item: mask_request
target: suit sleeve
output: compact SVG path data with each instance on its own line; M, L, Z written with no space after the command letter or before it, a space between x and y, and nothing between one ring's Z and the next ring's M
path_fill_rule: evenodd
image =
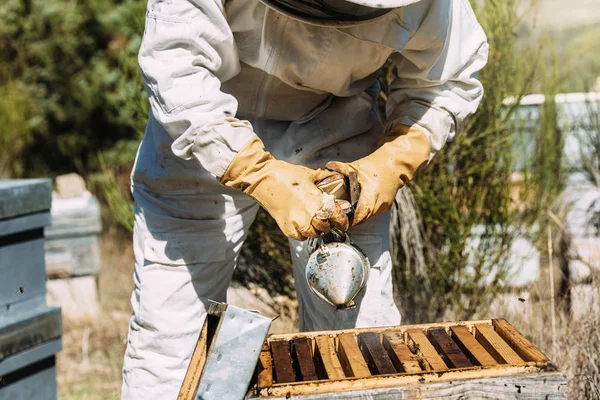
M475 16L468 0L432 0L416 3L415 8L422 10L417 17L411 14L411 6L406 7L403 17L404 22L411 27L412 34L404 49L391 57L397 69L397 75L390 85L386 106L387 130L392 129L396 124L416 125L427 135L430 141L432 157L462 129L469 116L475 112L483 96L483 86L477 78L478 72L487 63L488 47L486 36Z
M218 177L222 176L235 155L255 135L249 122L235 119L238 103L234 97L221 91L221 84L240 72L240 63L232 32L225 18L223 6L220 0L174 0L168 1L150 0L148 4L144 34L138 58L144 81L149 97L152 113L173 139L172 152L185 160L195 158L204 168Z

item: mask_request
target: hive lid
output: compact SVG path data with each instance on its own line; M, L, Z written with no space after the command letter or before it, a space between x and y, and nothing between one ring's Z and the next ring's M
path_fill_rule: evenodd
M48 239L54 239L92 235L96 235L100 233L102 229L100 207L98 201L91 193L86 191L82 195L73 198L63 199L55 195L52 200L52 224L45 229L45 237Z
M26 179L22 180L0 180L0 220L17 217L38 212L49 210L51 206L51 196L52 184L50 179Z

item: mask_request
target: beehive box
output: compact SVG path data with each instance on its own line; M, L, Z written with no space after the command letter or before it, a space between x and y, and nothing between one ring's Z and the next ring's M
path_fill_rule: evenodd
M460 398L566 399L566 378L546 356L504 319L347 330L277 335L269 335L262 348L255 382L247 398L351 399Z
M100 251L98 237L101 231L100 207L96 198L87 191L76 197L64 199L54 196L52 200L52 224L45 229L45 249L46 271L47 276L51 278L60 278L90 275L94 276L98 274L100 266Z
M46 306L46 286L44 260L44 227L50 224L50 203L51 181L44 179L18 180L0 181L0 399L23 400L49 400L57 398L55 355L62 347L62 323L60 309Z

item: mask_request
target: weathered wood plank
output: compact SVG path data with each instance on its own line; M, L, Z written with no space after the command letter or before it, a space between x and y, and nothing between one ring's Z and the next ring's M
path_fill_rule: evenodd
M38 361L3 376L0 382L0 399L7 399L48 400L57 398L57 389L56 368L55 355Z
M343 330L343 333L353 334L356 335L360 333L367 332L383 333L390 332L398 332L403 333L409 330L423 330L442 327L444 328L448 328L452 326L462 325L470 327L476 324L491 324L491 319L486 320L466 321L447 322L424 324L379 327L357 328ZM336 336L340 334L340 331L332 330L328 331L318 331L302 332L283 334L275 334L270 336L270 340L290 340L301 337L312 338L323 335Z
M370 332L372 333L362 333L358 335L359 347L364 357L367 361L371 373L375 375L380 374L392 374L397 372L394 367L393 364L379 340L379 335L376 333Z
M49 308L46 307L18 320L0 319L0 361L5 358L23 351L37 346L52 339L59 338L62 333L62 318L60 308L53 307Z
M289 349L289 342L285 341L271 341L270 343L271 351L275 374L275 379L277 383L284 383L295 382L295 375L292 366L292 360Z
M421 372L422 370L418 361L418 357L410 351L407 345L403 342L402 335L397 332L390 332L383 335L383 345L387 352L397 371L410 373L415 372Z
M422 330L409 330L407 334L409 341L413 344L415 352L422 357L423 361L434 371L444 371L448 369L448 367L424 334Z
M437 328L428 330L428 335L431 342L437 350L443 357L446 363L447 364L454 368L465 368L473 366L473 365L457 345L446 332L444 328Z
M528 340L516 330L513 326L503 319L493 319L492 322L496 332L503 339L508 343L523 360L528 361L533 361L541 363L547 363L551 361Z
M271 355L268 345L264 343L259 358L258 368L257 385L259 389L262 388L271 386L273 383L273 367Z
M338 358L332 337L327 336L315 337L315 360L317 365L321 365L324 370L326 377L331 380L337 380L345 378L345 374Z
M436 324L374 328L366 328L325 332L310 332L298 334L274 335L269 338L279 337L291 340L302 337L315 338L314 358L317 375L321 380L308 382L276 383L269 388L260 389L258 394L272 398L298 397L304 399L360 399L367 393L373 398L389 400L397 398L477 398L484 397L529 399L540 398L565 398L564 374L549 372L542 372L539 361L524 361L511 346L519 339L504 339L492 327L492 320L482 321L464 321ZM360 350L365 350L364 340L357 335L364 333L373 333L369 336L378 338L397 373L381 375L373 374L368 368ZM431 332L428 340L427 331L442 328L471 364L480 364L486 368L477 366L453 368L453 364L442 350L438 352L434 346L436 332ZM317 338L324 336L325 342L336 343L332 360L338 358L345 377L338 376L335 380L324 379L328 376L322 362ZM354 362L363 363L364 377L354 377L352 372L353 364L345 352L346 348L357 357ZM517 382L525 374L528 379L535 375L541 376L535 384L529 381L524 385L517 384L511 386L511 382ZM517 355L519 364L506 364L503 356L509 357L506 349ZM412 361L413 372L409 372L402 358ZM499 347L493 355L485 348ZM431 370L436 358L439 363L437 370ZM495 386L500 379L504 382L498 390ZM487 382L493 387L488 391ZM455 389L459 387L468 388L464 390Z
M313 361L312 346L308 339L304 338L299 338L292 341L295 355L298 365L297 371L299 374L298 381L305 381L318 380L314 363Z
M20 180L4 180L0 181L0 219L6 219L47 210L49 210L51 206L52 181L49 179L24 179Z
M465 354L478 364L484 367L491 367L499 364L485 349L475 338L469 331L467 327L463 326L453 326L455 327L450 327L451 333L456 342L462 349Z
M350 379L342 381L322 381L296 385L281 385L269 389L272 399L284 399L298 396L304 400L326 400L333 399L356 400L365 399L365 390L369 390L368 395L371 399L389 400L402 398L407 399L471 399L482 398L532 400L537 399L546 399L553 400L566 399L566 376L561 372L539 373L537 366L500 366L490 369L473 368L469 370L451 370L441 375L435 372L416 374L390 375L361 379ZM266 388L260 392L260 396L268 396Z
M208 322L206 321L203 325L197 342L193 352L177 398L179 400L194 400L198 387L204 366L206 362L208 343Z
M2 315L6 311L11 311L12 305L38 297L46 297L46 280L44 262L44 239L42 226L32 230L6 236L0 235L0 304ZM0 220L0 230L6 222Z
M511 365L520 365L524 363L517 353L493 330L492 326L485 324L478 324L474 326L475 332L475 337L482 346L500 363L507 363Z
M349 334L343 334L338 336L338 353L340 362L346 376L351 377L362 378L372 376L366 363L358 346L355 335Z

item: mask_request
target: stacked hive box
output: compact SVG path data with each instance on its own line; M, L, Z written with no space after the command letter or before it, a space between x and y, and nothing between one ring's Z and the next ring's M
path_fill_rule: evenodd
M60 309L46 306L46 286L44 255L44 227L50 224L51 184L50 180L28 180L0 181L0 399L56 399L56 386L55 353L62 349L61 335L62 329Z
M100 267L100 251L98 235L101 231L100 208L96 199L87 190L67 198L61 198L58 193L52 197L52 225L45 228L45 253L48 295L47 299L49 304L61 307L65 318L77 318L94 317L98 314L99 306L97 287L97 277Z
M45 229L46 272L49 277L53 278L95 276L99 273L100 260L98 236L101 231L100 208L96 198L87 191L74 198L62 199L56 196L52 201L52 224Z

